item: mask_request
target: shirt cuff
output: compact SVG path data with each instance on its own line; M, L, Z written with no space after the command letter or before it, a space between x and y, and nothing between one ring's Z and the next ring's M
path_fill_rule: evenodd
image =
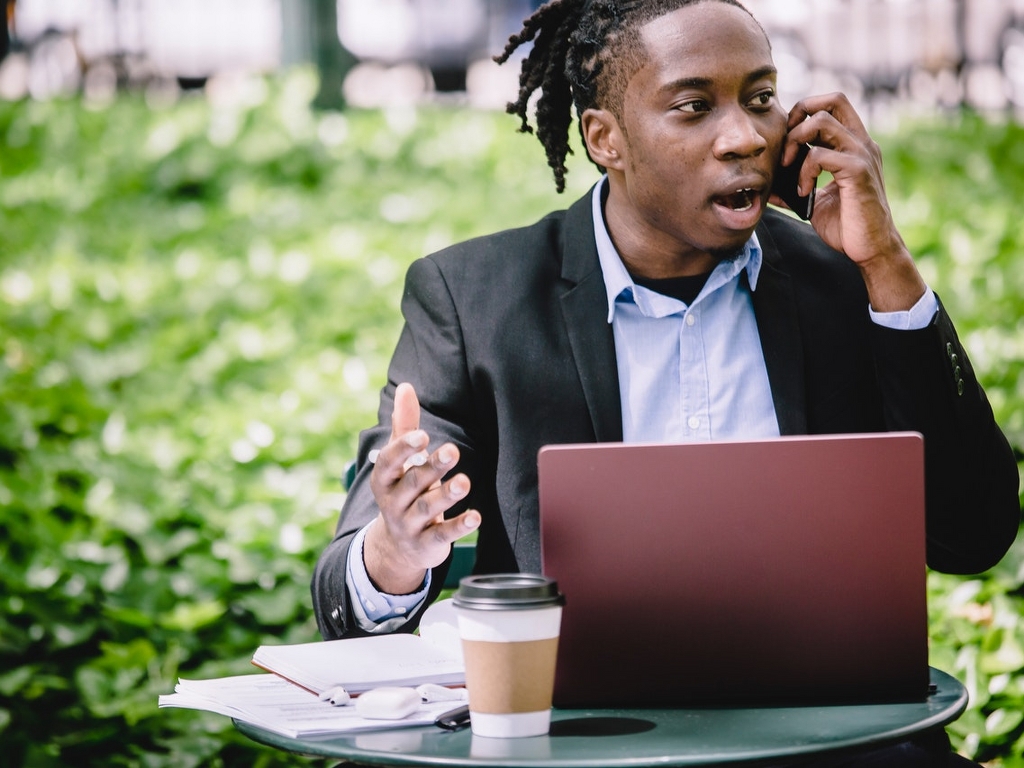
M426 598L431 582L431 572L428 570L422 586L417 592L405 595L391 595L378 591L368 576L363 559L363 544L366 532L372 522L357 532L350 546L347 561L347 579L348 589L354 615L361 629L371 633L384 633L394 631L406 623L409 616L419 608Z
M938 310L938 301L933 291L929 288L910 310L893 312L876 312L869 306L869 314L872 321L877 325L896 330L919 330L929 326Z

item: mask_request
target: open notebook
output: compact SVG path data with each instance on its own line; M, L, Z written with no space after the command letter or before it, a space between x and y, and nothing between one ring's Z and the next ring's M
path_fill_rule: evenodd
M556 678L555 706L684 705L760 705L921 700L928 691L923 438L912 432L683 444L592 444L545 446L538 455L543 568L566 596Z

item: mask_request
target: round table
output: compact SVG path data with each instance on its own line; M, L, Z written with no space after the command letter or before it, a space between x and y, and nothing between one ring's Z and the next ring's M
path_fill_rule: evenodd
M288 738L236 720L238 730L257 742L299 754L338 758L364 765L423 766L599 768L642 768L646 766L691 766L795 759L832 751L886 745L951 722L964 711L968 699L966 689L952 676L931 668L932 693L922 702L810 707L553 710L550 735L521 739L490 739L473 736L469 728L452 732L429 726L318 738Z

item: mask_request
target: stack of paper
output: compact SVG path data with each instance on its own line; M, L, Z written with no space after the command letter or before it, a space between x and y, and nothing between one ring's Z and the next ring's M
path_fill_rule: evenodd
M259 646L252 659L254 664L317 694L340 684L350 693L357 693L381 686L414 686L425 683L445 685L462 685L466 679L462 657L451 649L412 634L393 634L290 645Z
M159 707L178 707L210 711L246 722L271 732L294 738L325 736L340 733L379 730L432 724L438 715L452 708L454 703L449 701L422 704L419 710L401 720L366 719L359 715L353 705L335 707L278 676L265 674L255 674L208 680L179 680L174 694L159 696Z
M337 707L319 700L318 694L340 685L353 695L384 686L416 686L427 683L452 686L463 686L466 673L453 623L448 632L432 631L425 633L434 640L406 633L289 645L268 645L257 648L251 662L274 675L257 674L209 680L178 680L174 694L159 696L160 707L181 707L216 712L292 738L432 724L436 716L455 707L454 701L423 703L418 711L400 721L362 718L353 705ZM427 611L440 616L443 605L437 604Z
M179 680L173 694L159 696L160 707L180 707L210 711L240 720L272 732L294 738L432 724L436 716L456 707L455 701L423 703L418 711L400 721L362 718L353 705L336 707L319 699L318 694L341 685L353 696L374 688L389 686L415 687L427 683L450 686L464 686L465 675L455 618L448 600L432 604L422 619L420 636L403 633L299 644L259 646L251 662L274 675L257 674L209 680Z

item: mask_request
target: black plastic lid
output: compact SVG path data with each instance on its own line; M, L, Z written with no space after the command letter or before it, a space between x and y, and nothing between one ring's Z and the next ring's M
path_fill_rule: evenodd
M533 609L563 605L566 599L558 591L557 582L552 578L537 574L508 573L470 576L462 578L459 583L459 587L452 600L456 607L477 610L502 610Z

